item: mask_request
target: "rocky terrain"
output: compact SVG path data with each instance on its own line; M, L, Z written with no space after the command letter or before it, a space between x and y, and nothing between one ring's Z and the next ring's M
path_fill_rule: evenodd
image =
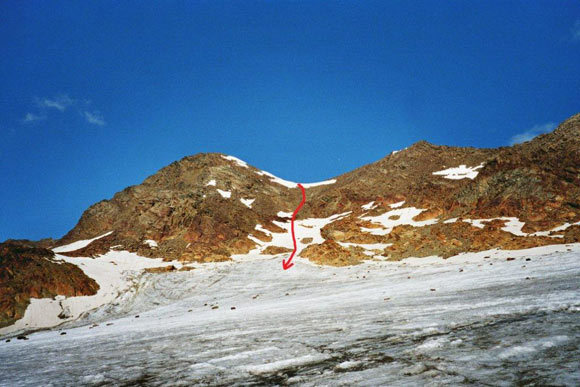
M435 145L422 141L373 163L321 183L305 184L307 201L297 218L298 256L322 265L343 266L358 264L367 260L399 260L407 257L450 256L496 248L512 250L580 241L580 114L569 118L555 130L523 144L495 149L464 148ZM158 258L183 264L230 261L248 254L285 257L292 248L289 232L290 216L302 196L295 183L283 180L231 156L213 153L186 157L163 168L140 184L126 188L109 199L96 203L83 213L77 225L60 240L47 239L22 248L10 243L2 246L0 260L0 314L5 325L21 316L29 298L90 294L96 292L96 285L72 264L51 262L51 248L61 256L98 258L111 251L128 251L142 257ZM73 247L59 250L65 244Z
M394 152L382 159L319 185L306 186L307 200L297 219L322 218L351 211L347 216L326 226L322 232L326 241L361 243L393 243L383 254L386 258L395 259L416 254L448 256L461 251L475 251L496 247L512 249L577 241L580 236L577 227L549 234L555 228L580 222L580 114L562 123L553 133L542 135L527 143L496 149L482 149L439 146L422 141L400 152ZM229 260L232 254L245 254L257 246L255 239L266 242L272 237L255 227L259 225L272 232L285 232L275 222L285 222L300 199L300 193L295 184L278 179L235 158L219 154L201 154L185 158L162 169L139 185L130 187L92 206L84 213L76 226L55 245L61 245L111 232L107 237L96 240L82 250L68 254L82 256L103 254L113 246L120 246L139 255L200 262ZM403 221L394 232L368 232L372 228L380 228L379 217L394 210L390 206L404 201L404 208L421 209L411 218L413 222L425 222L425 229ZM330 243L316 248L335 252L323 255L332 261L345 252ZM501 231L510 217L523 225L517 232ZM488 219L488 223L477 225L458 223L465 219ZM267 246L281 252L291 246ZM313 257L318 262L324 264L327 258ZM155 241L155 245L147 244L147 240Z
M51 298L58 295L71 296L94 295L100 287L93 279L88 277L80 268L73 264L54 261L54 253L50 250L36 247L13 241L8 241L0 244L0 328L9 325L22 318L31 298Z

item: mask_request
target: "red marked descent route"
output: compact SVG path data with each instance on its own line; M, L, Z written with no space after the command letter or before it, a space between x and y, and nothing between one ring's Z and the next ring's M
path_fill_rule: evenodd
M302 200L296 209L293 213L291 221L291 231L293 243L293 251L287 261L283 259L282 265L284 270L290 269L293 265L292 260L297 250L297 245L295 236L294 225L295 219L297 214L304 204L306 200L306 196L304 187L300 184L297 184L301 190L302 194Z

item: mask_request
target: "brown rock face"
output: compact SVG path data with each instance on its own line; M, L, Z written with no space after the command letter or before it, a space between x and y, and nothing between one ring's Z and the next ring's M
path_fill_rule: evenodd
M31 298L51 298L57 295L72 296L95 295L99 288L98 284L92 279L88 277L75 265L63 262L57 263L53 261L54 253L49 250L26 245L19 242L10 241L0 244L0 327L8 326L23 316Z
M125 249L144 256L196 261L223 260L234 254L246 253L256 245L246 237L251 233L258 234L254 229L256 224L271 224L278 211L289 211L299 197L299 193L271 181L268 176L258 174L259 170L250 166L241 166L219 154L201 154L196 156L187 157L166 167L147 179L140 185L130 187L118 193L110 200L104 200L90 207L82 216L77 226L59 241L60 245L83 239L89 239L112 230L116 231L110 236L93 242L82 251L73 252L74 255L101 254L111 246L120 245ZM156 240L158 247L153 248L143 243L147 239ZM251 205L247 205L240 199L254 199Z
M333 242L368 243L394 243L386 253L393 259L419 254L448 256L455 253L495 247L512 248L561 243L566 240L574 240L576 233L565 238L518 237L491 226L481 229L461 223L442 224L444 220L457 217L468 219L514 217L525 223L523 232L547 231L562 224L580 222L580 114L562 123L557 130L520 145L495 149L461 148L435 145L422 141L378 161L337 177L335 184L307 188L307 201L297 218L325 217L350 211L349 215L324 227L321 234L329 243L307 248L304 252L315 261L318 253L330 257L329 262L355 262L359 256ZM270 232L285 232L271 221L286 221L278 215L279 211L292 212L300 200L300 191L277 183L260 170L217 154L201 154L185 158L162 169L139 185L130 187L90 207L71 231L56 244L60 245L114 231L110 236L95 241L85 248L67 255L99 255L116 245L144 256L204 262L227 260L233 254L246 253L257 246L250 236L264 242L271 240L267 233L255 230L258 224ZM401 226L388 235L377 235L361 230L381 227L359 217L380 215L392 209L391 205L405 200L404 206L425 209L413 221L436 221L435 225L424 227ZM476 178L450 179L432 173L461 165L472 167L480 166ZM153 248L143 242L149 239L155 240L159 246ZM374 202L373 206L362 208L368 202Z
M370 258L364 254L364 250L359 247L343 247L333 240L327 240L321 244L317 244L309 246L300 252L299 256L310 260L316 263L333 266L342 266L355 265L366 259Z
M460 221L448 224L440 223L423 227L399 226L394 228L385 241L393 244L385 249L385 255L392 260L397 260L409 257L423 257L436 255L445 258L464 252L475 252L498 248L506 250L514 250L561 243L571 243L580 241L580 232L562 239L541 236L517 236L502 230L504 221L496 221L488 223L483 229L473 226L465 222Z
M275 255L292 252L294 250L293 249L277 246L268 246L265 250L264 248L263 254L271 255Z
M147 268L146 267L145 272L150 273L165 273L170 272L177 271L177 268L175 266L171 265L171 266L158 267L152 268Z

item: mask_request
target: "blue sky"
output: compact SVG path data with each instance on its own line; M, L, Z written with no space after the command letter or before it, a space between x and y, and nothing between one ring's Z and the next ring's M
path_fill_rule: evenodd
M221 152L238 156L253 165L292 181L311 182L336 176L423 139L439 144L496 148L541 133L580 110L580 3L576 1L339 1L229 1L4 1L0 2L0 224L0 239L59 237L73 227L86 207L142 180L173 161L198 152Z

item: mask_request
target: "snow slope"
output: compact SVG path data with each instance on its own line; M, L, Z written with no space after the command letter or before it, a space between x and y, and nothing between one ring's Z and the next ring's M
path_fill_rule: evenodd
M86 312L109 303L128 292L133 290L136 278L140 275L145 268L158 267L181 264L170 262L164 262L160 259L145 258L129 252L112 250L108 253L97 258L79 258L56 255L55 259L68 262L79 266L86 275L94 279L100 287L96 295L90 296L69 297L59 296L53 298L31 299L31 303L26 310L24 316L13 325L0 329L0 335L27 330L53 327L68 321L76 320Z
M85 240L80 240L67 245L60 246L52 249L55 253L64 252L68 252L77 250L85 247L94 241L100 239L109 235L114 231L111 231L104 234L91 239Z

